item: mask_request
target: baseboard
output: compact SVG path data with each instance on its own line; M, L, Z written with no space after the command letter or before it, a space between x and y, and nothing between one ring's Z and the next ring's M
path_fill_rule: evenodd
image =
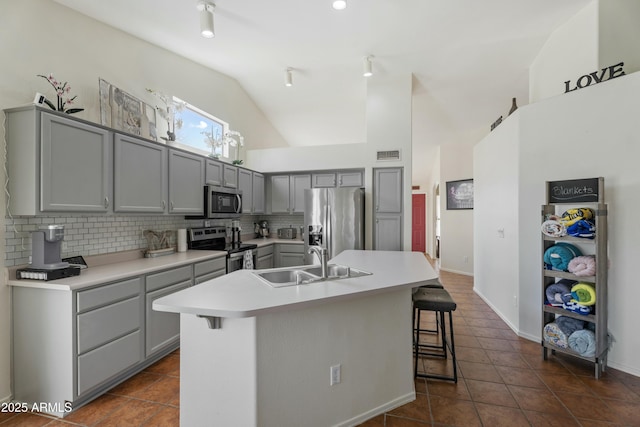
M408 403L413 402L416 398L416 393L414 391L384 404L350 419L334 425L334 427L348 427L361 424L370 419Z
M511 323L509 319L500 312L478 289L474 287L473 289L474 293L480 297L507 325L510 329L520 337L527 339L534 342L540 342L540 337L536 337L529 334L521 332L516 326Z
M473 277L473 273L455 270L453 269L449 269L441 267L440 266L439 270L442 271L468 276Z
M8 395L8 396L1 398L0 399L0 403L4 403L11 402L13 398L12 395Z

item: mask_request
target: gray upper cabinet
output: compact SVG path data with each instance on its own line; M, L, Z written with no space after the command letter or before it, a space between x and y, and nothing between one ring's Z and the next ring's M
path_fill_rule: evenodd
M40 210L44 212L53 211L101 212L107 212L110 206L111 150L110 131L92 126L88 124L46 113L41 113L41 143L40 152L41 156L40 181Z
M168 191L167 148L163 146L125 135L116 134L114 138L114 212L137 212L162 213L166 211Z
M223 176L223 164L220 162L212 160L206 160L206 184L216 186L222 186Z
M403 226L403 208L402 197L403 189L402 178L403 168L379 168L373 170L374 176L374 186L373 190L374 204L374 211L373 215L374 219L373 246L375 250L403 250L402 240Z
M239 169L238 174L238 188L242 194L242 213L248 214L253 212L253 175L252 171L244 169Z
M356 171L354 172L338 172L338 181L337 183L338 187L364 187L363 171Z
M232 165L224 164L223 167L223 181L222 183L223 187L232 188L238 188L238 168Z
M312 186L315 188L330 188L336 186L336 173L313 173L312 176Z
M265 212L265 179L263 174L257 172L253 172L252 175L253 209L252 213L256 214Z
M203 158L199 156L172 149L169 149L169 213L174 214L202 215L204 211L204 202L203 191L205 171L205 163Z
M311 188L311 175L305 174L303 175L276 175L271 177L271 207L272 213L304 213L304 190Z

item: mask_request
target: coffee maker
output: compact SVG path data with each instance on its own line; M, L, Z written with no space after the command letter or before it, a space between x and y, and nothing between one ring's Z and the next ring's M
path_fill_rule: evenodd
M240 245L241 243L241 232L240 221L238 220L232 220L231 233L232 231L232 244L235 245Z
M50 270L69 267L68 262L62 262L61 258L62 242L64 238L64 226L59 225L40 226L39 230L31 232L32 242L32 260L31 264L32 268Z
M80 267L70 266L68 262L63 262L61 258L62 246L62 242L64 238L64 226L60 225L39 226L39 229L31 233L32 247L31 265L27 268L16 270L16 278L21 279L50 280L79 275L80 271Z

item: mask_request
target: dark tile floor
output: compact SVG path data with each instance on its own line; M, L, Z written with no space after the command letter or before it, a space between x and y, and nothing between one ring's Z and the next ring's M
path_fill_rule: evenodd
M592 364L566 356L555 356L546 361L542 360L540 344L518 337L472 290L473 282L471 277L441 272L441 281L457 303L454 319L455 338L459 371L459 383L420 379L416 380L417 400L363 423L363 427L454 426L560 426L564 427L577 426L640 426L640 378L608 368L600 380L594 380ZM0 414L0 426L117 426L122 427L179 426L179 352L178 350L91 403L62 419L35 414ZM451 372L451 365L435 359L421 359L420 369L432 372ZM434 316L425 315L423 325L428 327Z

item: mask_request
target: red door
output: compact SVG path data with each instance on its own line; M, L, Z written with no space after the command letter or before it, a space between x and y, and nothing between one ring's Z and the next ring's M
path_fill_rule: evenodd
M412 251L426 252L426 223L425 206L426 194L412 194Z

